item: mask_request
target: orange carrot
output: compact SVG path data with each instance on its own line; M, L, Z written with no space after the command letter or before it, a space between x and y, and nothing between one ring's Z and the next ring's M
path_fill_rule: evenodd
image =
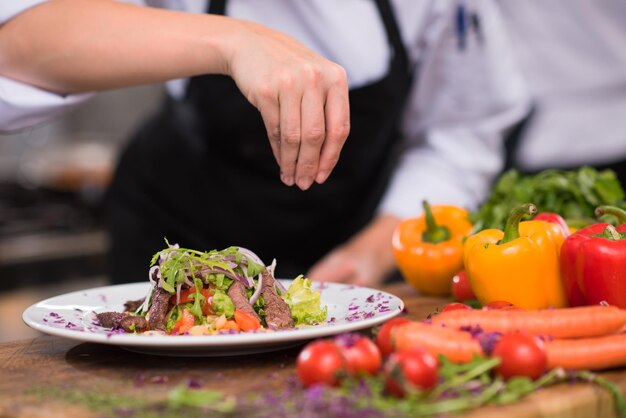
M562 367L566 369L579 370L599 370L622 366L626 366L626 334L616 334L593 338L587 338L572 340L563 340L557 339L545 342L548 358L548 368Z
M458 328L468 326L474 327L479 325L485 332L508 332L522 330L538 335L551 336L555 338L586 338L618 333L626 323L626 311L613 306L588 306L569 308L534 310L457 310L442 312L432 318L432 323L452 328Z
M454 362L462 363L470 361L474 355L482 355L482 350L478 341L473 338L470 333L413 321L408 323L399 325L392 329L392 339L395 350L406 349L417 346L421 347L432 354L436 357L440 354L444 355Z

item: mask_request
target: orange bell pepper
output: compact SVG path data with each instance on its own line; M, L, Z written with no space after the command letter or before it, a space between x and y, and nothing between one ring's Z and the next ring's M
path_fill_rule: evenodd
M423 201L424 212L422 216L403 220L395 229L392 240L393 251L399 270L407 282L424 295L445 296L450 294L453 276L463 268L463 240L470 233L472 226L468 218L468 212L464 209L456 206L442 205L430 207L429 203Z
M520 222L523 216L536 214L537 208L532 204L525 204L514 209L507 220L504 231L493 229L484 230L468 238L465 244L464 261L465 269L473 291L477 298L483 305L498 300L503 300L525 309L558 308L568 306L561 278L559 262L560 250L565 238L563 230L553 223L533 220Z

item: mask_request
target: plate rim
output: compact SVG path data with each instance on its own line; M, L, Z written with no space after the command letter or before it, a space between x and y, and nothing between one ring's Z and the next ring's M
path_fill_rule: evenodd
M32 317L38 309L48 309L40 306L61 297L77 297L104 291L109 291L113 289L144 287L147 293L149 282L138 282L108 285L72 291L47 298L32 304L23 311L22 319L26 325L42 333L79 341L104 344L125 347L145 347L151 350L170 350L174 349L185 350L197 350L203 348L209 350L220 350L235 346L241 348L259 346L276 345L280 350L280 344L293 343L371 328L400 314L404 309L405 305L401 298L384 290L342 283L313 281L313 283L324 288L337 287L336 291L358 289L362 291L370 291L396 301L398 307L369 318L364 318L348 322L333 324L324 323L322 327L310 326L305 328L257 333L223 334L202 336L195 336L185 335L177 336L130 334L108 334L104 332L96 332L58 327L43 323ZM292 280L280 279L282 283L289 284ZM348 307L349 301L346 301L346 311ZM85 316L90 313L83 311ZM261 334L263 338L256 337ZM102 301L105 305L109 302Z

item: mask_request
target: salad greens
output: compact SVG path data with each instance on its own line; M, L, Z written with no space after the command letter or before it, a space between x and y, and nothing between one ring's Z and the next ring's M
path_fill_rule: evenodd
M274 264L266 267L256 254L244 248L232 246L221 251L215 250L204 252L172 245L166 240L168 247L156 253L151 260L150 278L152 286L143 304L134 313L145 317L150 311L158 288L162 289L159 299L156 317L161 317L163 307L168 309L162 326L169 333L203 335L218 332L223 328L239 330L238 321L242 321L242 308L251 308L257 316L257 327L264 325L266 318L265 312L266 306L263 296L263 274L273 276ZM289 308L294 325L315 324L326 320L327 307L322 307L320 292L311 289L311 280L298 276L287 291L277 280L275 290ZM245 299L241 300L238 288L234 293L238 306L231 298L229 289L236 280L245 288ZM163 296L165 292L172 295L167 305L163 305ZM239 318L234 314L239 306L240 312Z
M312 324L322 322L327 318L327 306L322 307L319 290L311 290L311 280L301 275L294 279L286 293L282 296L289 306L295 325L308 324Z
M248 278L256 276L264 270L266 266L250 257L244 257L239 247L230 247L220 251L216 250L205 252L184 248L179 248L175 245L171 245L166 241L168 247L156 253L151 260L150 266L159 265L162 279L161 286L167 291L172 294L176 291L176 287L185 283L188 276L193 277L201 277L207 281L211 282L219 289L226 291L232 282L226 275L237 278Z
M583 167L573 171L551 169L532 175L525 175L513 169L506 172L500 176L487 200L479 209L470 214L470 220L474 226L474 232L490 228L503 229L507 218L512 209L521 204L531 202L537 206L539 212L550 212L557 213L565 219L569 226L580 228L595 222L594 213L595 207L601 205L613 205L625 208L625 193L614 172L610 170L598 171L590 167ZM611 223L616 222L608 216L604 220Z

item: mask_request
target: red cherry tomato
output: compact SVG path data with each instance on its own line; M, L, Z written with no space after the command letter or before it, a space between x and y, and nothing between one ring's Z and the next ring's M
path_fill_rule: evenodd
M394 351L394 348L392 338L392 332L393 328L406 323L411 322L408 318L402 317L396 317L384 323L380 328L376 336L376 344L381 352L382 356L386 357Z
M317 340L306 345L304 349L298 355L296 368L298 377L305 387L317 384L323 384L331 386L337 386L345 374L347 365L346 361L339 348L333 341L327 340Z
M492 356L500 358L502 362L494 371L506 380L516 376L524 376L534 380L544 374L547 368L547 353L543 341L537 337L527 333L517 332L504 334L496 344L492 353Z
M441 310L440 312L444 312L456 310L469 310L474 309L470 306L462 303L457 302L453 302L453 303L446 304Z
M510 302L501 300L497 300L488 303L484 305L483 306L484 309L501 309L514 307L514 304Z
M471 287L470 283L464 270L463 269L452 278L452 282L451 291L452 295L457 301L462 302L469 300L476 299Z
M351 374L357 374L364 373L372 375L376 373L380 368L382 364L382 357L380 351L374 342L370 339L364 336L357 334L344 334L335 338L334 341L339 348L347 363L347 371Z
M409 389L429 390L436 386L438 382L438 363L435 357L425 350L419 347L412 348L395 352L390 355L385 364L385 382L387 391L396 396L403 397Z

